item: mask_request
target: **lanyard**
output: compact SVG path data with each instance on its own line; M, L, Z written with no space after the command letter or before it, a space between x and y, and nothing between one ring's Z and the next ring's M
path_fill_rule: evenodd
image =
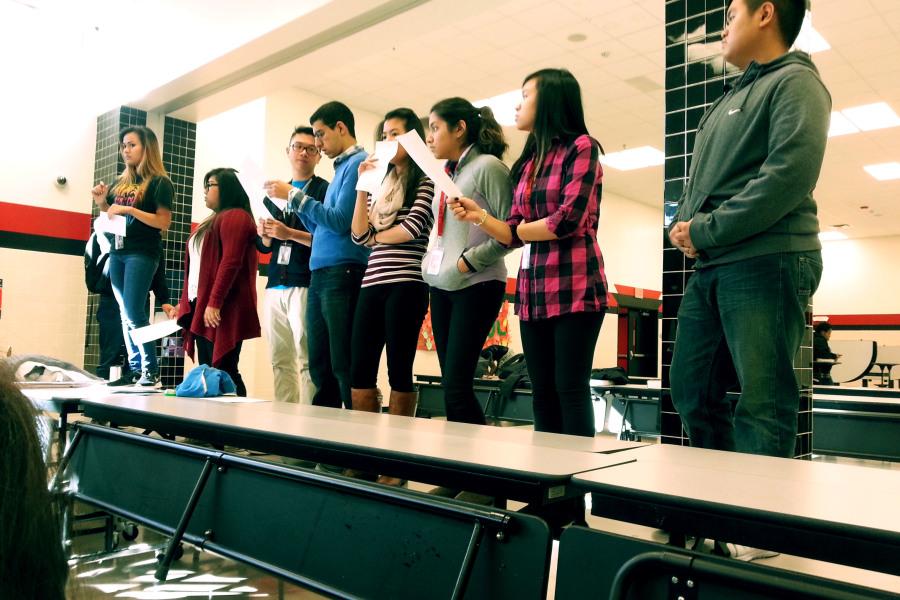
M445 193L441 191L438 210L438 225L437 234L438 238L442 238L444 229L446 217L445 214L447 206L447 198ZM454 165L449 162L444 165L445 172L452 178L455 174L463 160L474 145L470 145L464 150L459 159Z

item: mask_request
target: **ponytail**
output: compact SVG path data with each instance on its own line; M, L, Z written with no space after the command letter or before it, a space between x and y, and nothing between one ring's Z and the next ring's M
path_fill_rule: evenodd
M465 122L466 130L465 145L474 145L482 154L489 154L501 159L508 148L501 126L495 118L492 110L486 106L478 108L463 98L453 97L441 101L435 104L430 110L447 123L449 127L454 127L461 122Z

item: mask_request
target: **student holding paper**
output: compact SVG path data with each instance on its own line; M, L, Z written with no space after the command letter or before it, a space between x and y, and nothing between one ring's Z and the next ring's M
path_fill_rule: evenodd
M263 202L271 214L271 218L259 219L257 227L257 249L262 253L271 254L265 297L264 318L273 369L275 399L283 402L311 404L316 391L310 373L307 329L304 322L310 279L310 246L313 239L296 214L280 209L267 197ZM321 157L311 127L301 126L294 129L286 151L291 167L290 185L299 188L313 198L324 199L329 183L314 173Z
M306 321L310 358L310 372L317 389L313 405L350 408L350 351L352 322L360 286L369 256L369 249L353 243L350 236L350 227L355 205L359 165L367 156L365 150L356 142L354 117L348 106L333 100L318 108L310 118L318 149L334 160L334 176L323 201L281 181L267 181L265 187L270 198L289 200L286 210L297 214L313 235L310 263L311 279L308 295Z
M130 337L130 331L148 325L147 296L162 253L161 232L169 228L174 188L164 168L156 135L147 127L128 127L120 133L121 151L126 167L112 188L101 182L91 190L92 196L99 209L110 216L123 215L126 219L125 235L116 235L110 252L109 267L110 282L121 313L123 336L128 352L129 373L109 385L157 385L159 378L158 362L153 341L138 346Z
M261 333L256 306L256 280L258 257L255 244L257 232L248 197L232 168L217 168L204 175L205 203L214 212L202 222L188 240L185 255L185 279L180 302L176 308L178 322L184 329L185 351L193 357L196 344L198 364L205 364L227 372L234 381L238 396L246 396L246 388L237 367L243 340L259 337Z
M352 406L355 410L380 411L376 382L381 353L386 346L389 381L391 388L389 410L391 414L414 416L417 402L412 373L419 332L428 307L428 286L423 282L421 266L433 222L431 207L435 187L401 146L397 145L396 152L387 165L387 173L375 194L358 191L351 229L353 242L372 248L355 312L352 338L351 385ZM424 129L418 116L409 108L400 108L386 113L381 139L392 143L401 134L412 131L424 138ZM380 147L359 166L360 180L366 172L375 171L383 160L379 158ZM384 479L390 483L400 481Z
M593 437L595 429L589 383L594 351L607 304L604 266L597 235L602 176L600 144L587 134L579 84L567 69L543 69L526 77L522 87L522 100L516 110L516 128L529 132L525 147L511 170L514 189L512 210L506 220L483 214L482 208L469 198L451 199L450 205L458 220L481 224L481 230L507 247L524 247L517 279L516 313L519 317L523 348L533 389L535 430Z
M507 149L502 130L488 107L477 108L463 98L450 98L438 102L430 111L427 142L436 158L448 160L445 169L461 192L478 208L479 218L470 223L453 219L446 193L436 193L432 206L436 224L431 246L423 261L424 280L430 285L431 320L442 375L447 420L485 424L484 413L473 392L473 377L480 353L503 300L507 276L504 256L510 251L482 230L483 217L507 218L511 202L509 170L500 159Z

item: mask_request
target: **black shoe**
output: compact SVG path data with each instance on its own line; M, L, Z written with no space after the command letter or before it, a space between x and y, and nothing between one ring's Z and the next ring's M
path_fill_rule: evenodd
M135 385L135 383L139 380L140 376L137 372L129 371L117 380L110 382L106 385L113 387L130 386Z
M136 385L140 386L151 387L155 387L159 382L160 378L158 372L144 371L140 378L136 381Z

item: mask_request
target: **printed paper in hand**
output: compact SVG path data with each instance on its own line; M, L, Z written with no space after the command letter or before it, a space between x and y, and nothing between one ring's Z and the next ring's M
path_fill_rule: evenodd
M383 180L387 173L389 166L389 161L396 155L399 144L395 141L380 141L376 143L374 156L378 159L375 164L375 168L364 172L359 177L355 191L363 191L375 195L380 191Z
M247 193L250 199L251 205L251 211L256 219L263 218L265 219L272 218L272 215L264 205L263 200L266 196L264 189L264 183L267 179L263 174L262 169L252 160L248 158L244 160L238 170L237 177ZM274 204L283 210L287 203L287 200L271 199Z
M440 163L433 155L417 132L413 130L398 137L398 141L404 148L411 158L435 184L437 190L452 198L463 197L462 192L445 171Z
M130 334L133 342L139 345L165 337L170 335L181 329L181 328L174 319L159 322L143 327L132 330Z
M98 217L94 222L94 230L98 233L107 233L126 237L126 220L124 216L120 215L109 216L107 212L100 212Z

